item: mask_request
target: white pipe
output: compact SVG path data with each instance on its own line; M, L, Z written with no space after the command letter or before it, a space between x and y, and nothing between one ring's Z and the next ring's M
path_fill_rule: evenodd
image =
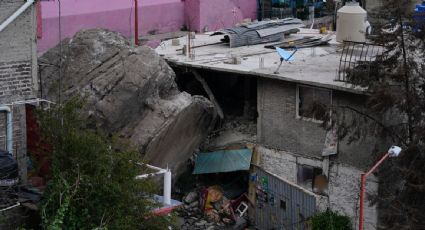
M171 181L172 175L171 177L171 172L168 168L166 172L164 175L164 188L163 193L164 198L163 203L166 205L171 205Z
M1 24L0 25L0 32L2 31L11 23L20 15L27 9L36 1L34 0L27 0L27 2L23 5L14 13Z
M49 104L57 104L53 102L48 100L38 98L34 98L34 99L25 100L19 101L15 101L11 103L5 104L3 105L10 106L26 104L38 104L42 102L45 102Z
M146 164L140 163L136 163L141 166L145 166L151 169L157 170L159 172L154 173L150 173L136 176L136 179L144 179L157 175L164 174L163 189L163 204L166 205L171 205L171 185L172 175L171 171L167 168L168 169L163 169L158 167Z
M154 173L143 174L141 175L136 176L135 180L136 179L144 179L154 176L164 174L166 173L166 170L161 170L161 171Z
M136 163L141 166L146 166L148 168L159 171L164 171L164 172L167 170L158 167L143 163Z
M12 114L12 110L7 106L0 106L0 112L5 112L7 113L6 126L6 149L9 153L13 155L13 125Z
M5 208L0 210L0 212L3 212L11 209L16 207L20 206L20 204L18 201L16 204Z

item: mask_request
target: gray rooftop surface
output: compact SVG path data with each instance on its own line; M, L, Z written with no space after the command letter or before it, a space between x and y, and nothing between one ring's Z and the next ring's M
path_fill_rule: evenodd
M190 58L183 55L181 50L177 51L187 44L187 37L180 38L180 46L171 46L171 40L166 41L160 46L156 48L157 53L164 57L170 65L182 67L189 67L242 74L303 84L362 94L365 92L360 88L355 88L351 85L347 83L335 80L337 76L340 62L342 48L342 44L335 42L335 34L332 34L330 44L326 46L299 49L292 62L284 62L278 74L274 73L280 62L280 57L275 50L264 48L265 44L246 46L234 48L230 48L225 44L212 44L220 42L221 36L211 36L208 34L197 34L193 42L195 46L206 45L195 49L195 58ZM290 35L288 39L306 36L321 36L317 30L301 29L299 33ZM223 62L233 56L238 56L242 58L241 64L226 64ZM260 57L264 58L264 67L260 69Z

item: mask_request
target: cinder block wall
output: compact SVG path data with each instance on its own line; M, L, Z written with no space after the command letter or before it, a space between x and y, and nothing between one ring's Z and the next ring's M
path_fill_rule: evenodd
M324 146L326 131L322 128L320 124L296 118L296 88L297 84L288 82L266 79L259 79L257 88L258 112L259 115L257 123L257 142L266 146L277 149L304 156L320 158ZM338 145L338 152L335 161L348 164L360 169L366 169L372 164L376 156L371 155L375 147L383 152L387 150L388 145L376 146L374 136L368 136L357 142L348 144L347 140L340 141ZM365 112L363 106L366 98L360 95L333 90L332 102L333 106L347 105Z
M13 126L14 134L13 153L18 160L21 180L26 181L26 124L25 105L11 105L14 102L35 97L37 88L37 67L36 44L36 26L35 11L34 7L30 7L13 22L0 33L0 105L9 105L13 111ZM2 23L26 2L19 0L0 0L0 23ZM5 115L3 112L0 116L0 137L5 131ZM0 139L0 148L4 148L4 140Z

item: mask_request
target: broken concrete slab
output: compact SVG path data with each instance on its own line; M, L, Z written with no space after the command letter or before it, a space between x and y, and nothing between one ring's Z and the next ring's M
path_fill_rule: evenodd
M87 109L85 115L90 120L90 125L104 129L107 133L117 135L121 138L131 140L132 144L145 156L147 161L155 166L175 168L189 158L193 152L202 142L207 135L216 117L214 106L205 98L198 96L193 97L186 93L178 91L175 81L175 74L165 61L150 48L145 46L133 48L125 37L117 33L100 29L82 30L72 38L64 41L59 45L45 53L40 59L41 67L42 96L50 100L58 101L60 94L64 101L76 95L86 97ZM62 88L58 87L61 80ZM62 63L60 57L62 52Z

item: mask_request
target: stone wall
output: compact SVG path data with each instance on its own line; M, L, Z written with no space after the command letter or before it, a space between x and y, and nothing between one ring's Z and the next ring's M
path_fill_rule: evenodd
M26 181L26 118L24 105L11 105L15 102L35 97L37 88L37 67L36 44L36 28L35 11L34 7L30 7L13 22L0 33L0 105L8 105L12 108L13 120L13 153L18 160L20 168L20 175L22 180ZM26 2L19 0L2 0L0 3L0 22L3 22ZM5 113L0 113L0 137L5 133ZM0 143L0 148L4 148L4 138L0 138Z
M326 159L309 158L295 155L287 152L271 149L261 146L256 146L256 152L259 160L259 166L268 171L292 182L297 184L297 165L307 165L321 168L329 181L327 196L319 196L317 201L318 211L323 211L328 208L350 217L353 225L353 229L357 229L358 219L358 211L359 193L360 177L361 171L351 166L339 163L330 162ZM377 207L370 202L366 195L365 210L365 229L376 229L377 223ZM371 175L366 184L367 194L376 195L378 184L377 179Z

